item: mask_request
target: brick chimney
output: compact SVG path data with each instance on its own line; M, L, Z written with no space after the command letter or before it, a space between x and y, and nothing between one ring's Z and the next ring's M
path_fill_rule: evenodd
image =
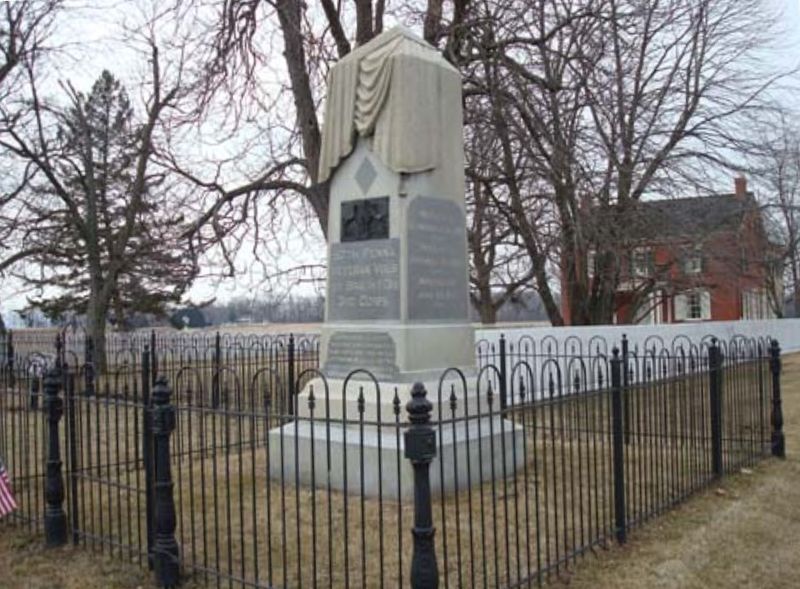
M734 196L739 200L745 200L747 192L747 179L742 175L735 177L735 191Z

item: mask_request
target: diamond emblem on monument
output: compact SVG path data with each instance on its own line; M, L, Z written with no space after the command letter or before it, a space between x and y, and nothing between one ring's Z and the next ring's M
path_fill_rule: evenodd
M377 173L374 167L368 158L364 158L357 171L355 177L356 181L363 193L367 192L373 183L377 176Z

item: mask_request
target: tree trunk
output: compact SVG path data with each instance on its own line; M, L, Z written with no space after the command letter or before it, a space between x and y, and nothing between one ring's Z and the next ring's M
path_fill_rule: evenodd
M321 134L309 76L306 66L307 62L301 25L303 13L303 3L298 0L283 0L277 4L277 13L284 40L284 57L290 80L296 114L296 124L300 131L306 162L306 168L312 184L316 184L321 146ZM321 194L313 193L310 203L318 217L323 231L327 237L327 186L321 189Z
M327 236L329 209L329 196L330 182L327 181L323 183L318 183L310 187L307 199L311 206L316 216L323 235L327 240Z
M613 323L613 318L616 305L616 295L618 286L618 282L615 276L611 276L599 274L595 280L598 281L595 290L592 294L590 302L587 323L596 325ZM606 270L607 273L612 270Z
M89 304L87 308L87 328L88 336L92 339L94 352L92 360L93 361L95 373L101 373L105 372L106 366L106 332L107 306L101 305L96 294L91 294Z
M792 278L793 306L794 306L793 313L793 317L800 317L800 262L796 250L790 257L792 269L791 267Z
M563 265L567 274L566 281L566 288L569 299L569 323L574 326L589 324L589 294L581 267L581 255L576 246L573 238L568 235L572 230L565 230L565 235L562 242L562 254L565 258ZM561 220L564 227L572 226L569 222Z
M481 298L479 309L481 323L485 325L492 325L496 323L497 319L497 310L490 297L488 300Z

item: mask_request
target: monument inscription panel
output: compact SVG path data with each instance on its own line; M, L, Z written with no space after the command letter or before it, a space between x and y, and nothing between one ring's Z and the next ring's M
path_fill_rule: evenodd
M323 372L329 377L344 378L352 371L358 369L365 369L370 371L378 378L392 379L396 377L399 371L396 362L396 352L394 342L387 332L338 332L332 335L328 343L327 357Z
M408 211L408 319L441 320L465 320L468 315L468 298L465 217L461 208L452 201L428 197L417 197L410 203Z
M398 238L331 244L329 266L329 295L328 320L349 320L400 319L400 243Z

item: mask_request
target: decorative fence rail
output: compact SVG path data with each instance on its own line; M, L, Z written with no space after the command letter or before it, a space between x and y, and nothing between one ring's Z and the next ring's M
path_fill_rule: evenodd
M342 382L345 397L332 395L333 384L318 372L317 342L287 338L251 345L227 345L221 336L194 345L168 345L151 337L124 351L125 358L97 374L84 351L59 342L49 355L7 355L0 374L0 453L6 461L21 507L13 521L45 535L49 544L71 542L155 569L159 584L172 587L180 577L219 586L272 587L515 587L537 585L571 572L580 556L626 540L626 533L720 478L768 455L784 455L780 382L780 351L776 341L736 338L722 343L710 338L700 345L677 341L632 350L597 339L581 348L526 341L477 346L478 371L448 370L437 382L415 385L413 392L379 383L363 370Z

